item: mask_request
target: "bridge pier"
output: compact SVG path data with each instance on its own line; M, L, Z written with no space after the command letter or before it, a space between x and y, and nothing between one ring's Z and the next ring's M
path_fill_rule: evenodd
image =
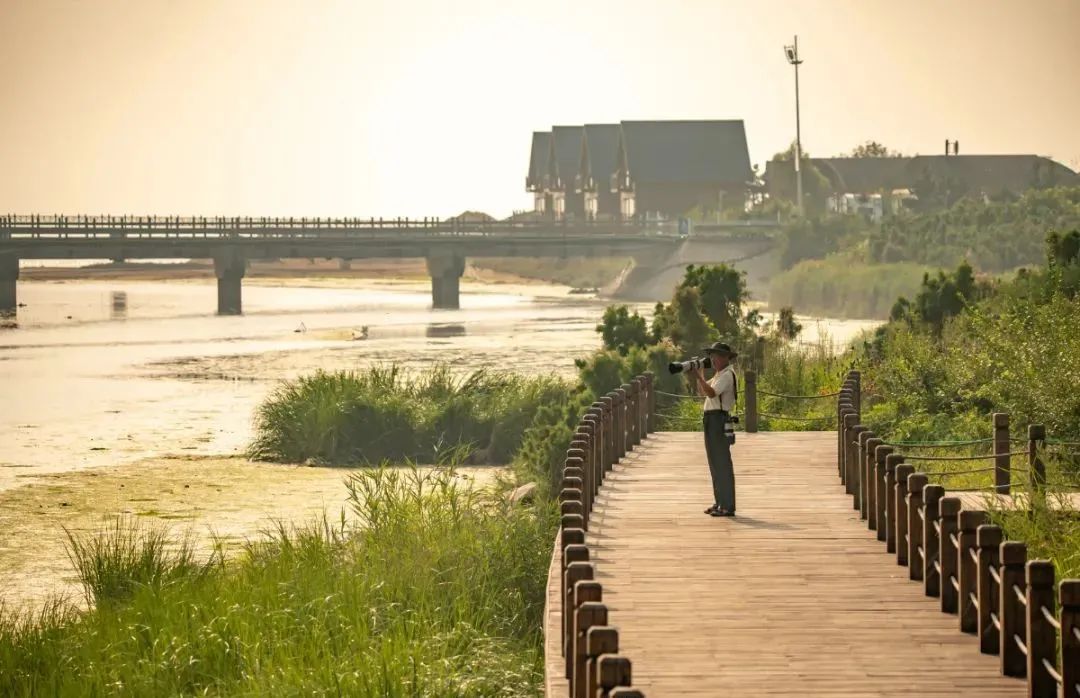
M17 303L17 281L19 277L19 258L12 254L0 254L0 315L9 315L16 313Z
M449 253L427 257L427 267L432 280L432 293L433 309L460 309L460 279L464 272L465 260L464 256Z
M218 315L242 315L242 280L245 274L246 262L242 254L234 249L226 248L218 253L214 258L215 273L217 280Z

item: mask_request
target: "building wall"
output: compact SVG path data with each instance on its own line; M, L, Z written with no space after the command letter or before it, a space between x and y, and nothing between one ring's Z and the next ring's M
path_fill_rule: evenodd
M719 209L721 205L726 209L738 207L741 211L745 196L745 185L715 184L692 185L653 183L635 183L635 209L639 215L659 213L668 217L677 217L685 214L696 207L711 211Z

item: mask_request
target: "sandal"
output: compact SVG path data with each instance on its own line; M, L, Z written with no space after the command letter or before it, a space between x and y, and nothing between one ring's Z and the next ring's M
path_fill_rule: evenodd
M714 515L717 510L717 505L713 505L704 510L704 513L708 515Z
M710 513L711 516L718 517L733 517L736 515L732 512L719 508L714 508Z

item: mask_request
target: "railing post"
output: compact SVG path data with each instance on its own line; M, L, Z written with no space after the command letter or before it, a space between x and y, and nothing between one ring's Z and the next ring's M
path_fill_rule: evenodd
M621 418L622 416L621 442L620 446L622 456L624 456L631 450L632 446L631 421L632 403L632 386L628 383L623 385L615 391L620 394L622 406Z
M1025 585L1026 543L1012 541L1006 541L1001 544L999 549L1000 565L999 570L1000 582L998 615L1001 627L999 638L999 650L1001 671L1005 676L1022 677L1026 675L1026 657L1016 642L1016 638L1023 640L1026 633L1024 608L1015 592L1014 587L1024 590Z
M980 525L977 530L976 536L978 549L977 580L978 614L978 623L977 632L980 644L980 651L985 654L997 654L999 650L999 630L994 624L994 618L998 618L999 600L999 587L991 575L991 569L998 573L999 559L999 548L1003 538L1001 528L995 525Z
M1050 618L1056 618L1055 579L1054 563L1044 560L1030 560L1026 566L1026 626L1028 694L1032 698L1058 698L1058 687L1055 678L1048 673L1047 668L1057 670L1057 631L1044 614L1044 608L1048 611Z
M1062 581L1059 586L1061 636L1061 659L1060 663L1065 695L1071 695L1070 690L1080 696L1080 580L1068 579Z
M919 515L922 504L922 487L927 485L927 476L915 471L915 466L902 462L893 473L894 486L896 490L892 497L896 500L896 565L907 565L907 578L916 581L922 580L922 561L919 557L919 546L922 541L922 520Z
M574 585L578 582L586 579L591 580L594 574L594 569L589 560L589 552L585 543L567 545L564 550L563 571L560 595L562 606L562 651L565 656L569 652L570 646L573 607L571 603Z
M604 456L603 459L603 468L605 473L610 470L616 460L613 446L614 420L615 416L614 407L614 399L610 393L600 398L603 405L603 420L602 439Z
M603 655L598 659L599 671L600 697L608 698L613 690L619 687L631 687L631 664L629 659L616 655Z
M1010 420L1008 413L994 413L992 417L993 437L993 448L995 468L995 494L1010 494L1011 489L1010 482L1010 458L1007 454L1010 450L1010 438L1009 434Z
M844 476L844 436L845 428L844 419L848 411L854 409L850 388L844 386L840 391L837 402L837 462L838 474L843 484Z
M958 610L960 630L967 633L976 633L978 629L978 594L977 533L979 526L987 524L989 520L985 511L961 511L959 518L958 544L957 548L959 589L958 598Z
M934 523L940 522L939 513L939 504L944 495L944 489L941 485L931 484L923 488L924 512L923 539L924 575L924 592L926 596L935 597L940 596L941 582L941 575L934 563L938 562L939 550L938 530Z
M640 445L642 440L642 432L641 423L643 390L642 385L643 381L640 377L636 377L630 383L632 390L633 403L632 420L632 446Z
M593 627L608 625L608 609L604 603L590 600L579 603L575 615L574 654L574 662L571 668L570 686L572 698L587 698L587 662L588 656L586 644L588 631ZM599 592L599 584L595 585ZM580 586L589 583L579 583Z
M744 373L744 401L745 431L748 433L756 433L758 429L757 372L751 369L747 369Z
M958 529L958 520L962 505L962 501L956 497L943 497L939 502L939 516L940 528L939 541L940 589L941 611L947 613L958 613L958 583L957 574L958 558L956 546L954 542Z
M654 433L656 430L656 416L655 383L655 375L651 372L646 373L648 388L647 421L647 426L646 433Z
M849 465L849 475L852 485L852 508L859 512L861 495L862 465L864 461L865 441L872 435L866 426L858 424L853 431L853 442L851 458Z
M587 519L592 510L592 485L583 460L584 451L577 448L568 449L564 467L563 489L571 489L578 488L581 492L582 507Z
M873 521L871 526L876 532L877 541L886 542L886 502L887 498L885 486L885 466L888 456L893 454L894 449L890 446L883 446L876 447L874 457L874 468L870 495L873 500Z
M586 666L586 695L591 698L595 696L599 686L599 673L598 660L601 655L618 653L619 649L617 629L611 626L594 626L587 631L586 642L587 657Z
M871 432L867 432L868 436L865 440L863 451L860 455L859 499L860 507L860 518L868 521L868 526L872 531L876 525L876 514L872 508L872 503L876 489L873 477L873 465L876 449L883 444L883 440L877 437Z
M1039 497L1045 501L1045 487L1046 479L1045 466L1039 454L1039 449L1043 447L1046 436L1045 426L1040 424L1033 424L1028 426L1028 458L1030 485L1031 507L1035 506L1035 496Z
M856 411L861 417L861 372L853 369L849 374L853 382L853 391L854 403Z
M854 490L854 483L851 474L852 470L851 463L854 457L852 443L855 427L858 426L858 415L854 411L850 411L845 414L844 418L843 469L843 483L845 486L845 492L850 495Z
M885 472L885 491L886 521L885 532L886 552L891 553L896 553L897 539L896 535L897 523L897 516L895 492L895 468L902 463L904 457L900 454L892 454L886 457Z

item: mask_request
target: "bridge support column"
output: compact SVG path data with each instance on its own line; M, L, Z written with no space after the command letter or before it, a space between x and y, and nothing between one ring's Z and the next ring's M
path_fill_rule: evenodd
M12 254L2 254L0 258L0 315L9 315L16 313L17 303L17 282L19 275L19 260L17 256Z
M464 272L465 260L462 256L451 254L427 256L427 267L432 280L432 291L433 309L460 309L460 279Z
M242 255L234 249L225 249L218 253L214 259L215 272L217 279L218 315L242 315L242 280L245 274L246 261Z

